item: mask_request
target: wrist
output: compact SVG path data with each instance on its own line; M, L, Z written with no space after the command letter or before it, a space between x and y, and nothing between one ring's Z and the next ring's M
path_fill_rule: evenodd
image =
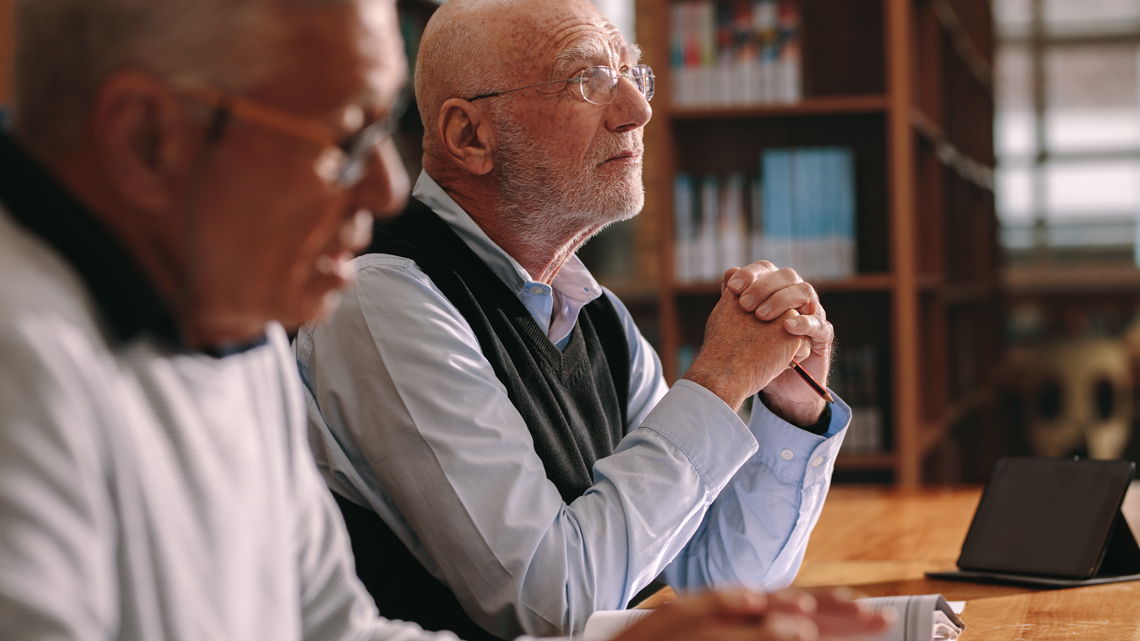
M773 398L767 392L762 390L758 395L765 406L777 417L797 427L806 429L816 425L820 420L828 406L827 402L818 397L809 401L796 402Z
M726 383L723 378L705 372L691 366L682 379L698 384L711 392L718 397L735 412L739 411L746 396L738 391L730 384Z

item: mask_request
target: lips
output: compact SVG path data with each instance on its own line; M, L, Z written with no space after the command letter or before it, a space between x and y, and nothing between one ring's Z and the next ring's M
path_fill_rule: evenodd
M640 158L642 153L642 149L624 149L610 155L600 164L603 164L615 161L632 161Z

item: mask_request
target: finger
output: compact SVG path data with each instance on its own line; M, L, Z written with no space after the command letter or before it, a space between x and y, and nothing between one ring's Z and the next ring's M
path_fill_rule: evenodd
M719 641L815 641L820 638L819 627L810 619L803 616L773 612L764 616L760 621L725 622L717 629L705 629L692 636L673 635L653 640L655 641L698 641L712 640Z
M829 322L816 315L798 315L785 319L784 328L793 335L807 337L811 342L813 347L830 345L834 338L834 328Z
M681 640L699 637L701 632L723 627L727 621L755 628L755 622L767 611L768 601L766 595L742 589L732 589L714 592L709 592L697 597L667 603L625 631L614 641L656 641L662 639L674 639Z
M819 628L813 621L803 616L799 616L778 612L772 612L765 616L758 635L758 640L769 641L816 641L819 637Z
M767 309L763 314L767 317L763 320L769 320L773 316L779 316L784 309L792 309L805 305L810 300L798 300L794 298L786 302L772 300L775 294L804 282L795 269L784 268L760 275L740 292L740 306L748 311L769 305Z
M819 588L810 590L817 602L817 611L814 619L819 628L821 636L867 635L879 632L889 627L897 617L897 612L890 610L875 612L855 600L863 596L848 588Z
M825 613L817 613L814 620L821 635L826 638L831 637L863 636L876 634L892 626L898 620L898 612L894 608L878 611L873 611L863 606L857 606L854 612L848 613L829 612Z
M670 602L661 607L658 611L669 612L669 618L679 619L708 616L715 617L754 617L764 614L769 608L769 599L767 595L742 588L734 588L707 592L696 597Z
M722 295L728 287L730 280L739 271L740 267L731 267L725 271L722 278L721 289Z
M801 361L805 360L810 357L812 349L810 341L804 341L801 345L794 358L797 361Z
M756 280L766 274L777 271L776 266L767 261L759 261L735 270L731 276L726 271L725 278L725 282L728 289L738 295L751 285Z
M769 601L769 609L785 613L810 615L816 612L818 606L814 595L807 591L794 588L787 588L768 595Z
M818 297L813 286L801 280L794 270L781 270L753 284L741 296L741 304L744 308L745 298L751 295L756 299L755 313L760 320L771 320L786 310L815 309Z

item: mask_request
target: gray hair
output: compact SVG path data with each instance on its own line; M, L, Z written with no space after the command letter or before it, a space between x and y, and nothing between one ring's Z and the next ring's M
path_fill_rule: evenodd
M275 52L281 32L281 12L273 10L285 5L328 5L348 3L356 0L19 0L16 17L17 37L13 75L13 127L27 145L47 156L65 150L74 140L100 86L111 74L123 69L138 69L169 80L209 84L233 91L241 91L270 76L275 71Z

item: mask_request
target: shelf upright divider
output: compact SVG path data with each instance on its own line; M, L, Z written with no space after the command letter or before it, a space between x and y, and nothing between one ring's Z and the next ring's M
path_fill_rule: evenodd
M916 248L916 190L915 151L911 120L914 91L911 51L912 0L884 0L885 31L887 38L885 59L888 97L887 134L888 157L891 271L894 275L894 289L891 303L892 359L893 363L892 400L894 411L894 440L897 485L912 487L921 484L922 453L919 435L920 411L919 317Z

